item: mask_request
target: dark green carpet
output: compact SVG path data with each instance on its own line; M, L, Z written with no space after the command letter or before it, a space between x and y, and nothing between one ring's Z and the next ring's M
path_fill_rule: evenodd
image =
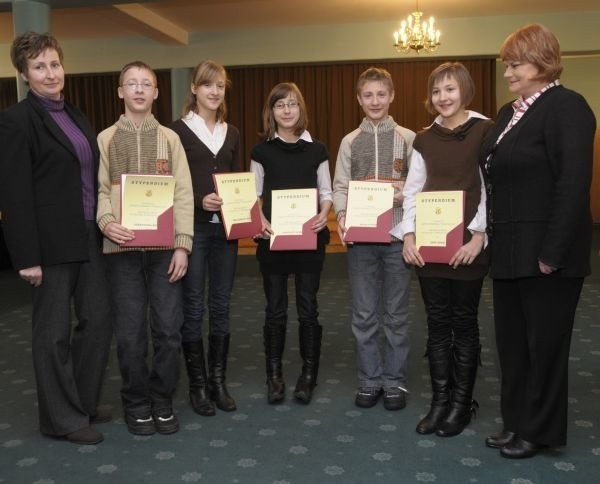
M462 435L446 439L415 434L414 426L426 411L430 396L427 365L422 357L425 340L424 312L416 280L412 283L410 305L412 325L409 387L411 394L406 409L398 412L386 412L381 404L365 411L354 406L355 362L344 254L328 254L320 294L320 319L325 329L321 373L313 402L308 407L294 402L289 391L284 405L270 406L266 403L261 330L264 304L262 285L253 256L240 257L232 307L232 344L229 363L229 387L238 404L238 411L205 418L194 414L187 403L186 378L183 374L175 405L182 429L172 436L135 437L128 433L122 420L119 393L120 377L113 349L101 406L112 411L115 421L99 426L106 440L97 446L79 446L41 436L37 430L36 395L30 355L30 307L27 287L10 272L0 271L0 483L56 484L61 483L269 483L482 483L531 484L596 482L600 471L600 342L598 312L600 304L600 282L591 279L585 284L575 327L571 355L568 447L549 450L527 462L502 459L496 451L483 446L485 436L500 428L498 366L492 331L490 283L485 283L480 316L483 353L475 391L480 407L477 417ZM299 370L295 308L292 303L284 372L291 391Z

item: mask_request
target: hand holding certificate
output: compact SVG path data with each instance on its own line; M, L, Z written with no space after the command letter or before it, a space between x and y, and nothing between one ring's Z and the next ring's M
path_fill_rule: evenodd
M452 257L463 244L464 232L464 191L435 191L433 192L421 192L416 195L416 246L425 262L449 263Z
M270 250L315 250L317 246L317 235L311 228L314 220L317 216L318 198L316 189L292 189L288 190L272 190L271 219L271 229L273 233L270 239Z
M157 175L122 174L121 179L121 225L135 232L135 238L121 245L129 247L173 247L174 241L174 228L173 205L175 185L174 176Z
M221 212L226 235L228 240L251 237L261 232L260 209L256 193L255 174L251 172L239 172L235 173L225 173L213 174L216 192L223 201Z
M345 222L346 230L344 242L372 242L387 243L391 242L390 233L392 222L392 213L394 197L394 188L391 183L379 182L349 181Z

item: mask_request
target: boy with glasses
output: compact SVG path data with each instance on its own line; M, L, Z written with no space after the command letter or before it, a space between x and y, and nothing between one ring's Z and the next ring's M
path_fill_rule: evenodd
M185 275L193 238L193 198L191 178L185 153L178 136L171 130L159 124L151 113L152 104L158 95L155 73L146 63L136 61L126 65L121 71L118 94L124 102L125 112L115 124L101 132L98 138L100 149L99 188L97 222L104 236L103 253L108 254L106 258L114 313L114 329L122 381L121 394L128 430L135 435L168 434L177 432L179 425L172 409L172 398L178 381L181 343L180 329L183 322L180 279ZM135 232L121 224L121 174L143 174L172 175L175 180L173 207L174 219L174 240L169 247L141 247L123 245L135 239ZM153 352L150 369L146 362L148 351L148 322L151 329Z

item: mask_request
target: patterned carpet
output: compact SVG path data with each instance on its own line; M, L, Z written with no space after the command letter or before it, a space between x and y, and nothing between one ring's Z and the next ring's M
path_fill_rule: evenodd
M128 433L123 422L118 392L120 380L114 349L110 362L101 406L115 416L113 422L99 426L106 440L97 446L79 446L41 436L37 430L36 393L30 356L30 309L27 291L11 272L0 271L0 483L56 484L61 483L265 483L269 484L336 483L481 483L531 484L596 482L600 471L600 338L599 331L600 281L591 279L585 284L572 344L570 373L569 446L551 449L528 461L512 461L501 458L497 451L484 447L484 437L502 426L499 416L499 376L492 329L490 283L486 281L481 303L482 361L474 393L481 406L476 419L461 436L447 439L420 435L413 428L427 409L430 393L426 360L422 358L425 341L425 318L416 280L412 282L410 303L412 327L408 406L402 411L388 413L380 402L375 408L365 410L354 407L355 365L344 254L329 254L320 295L320 310L324 333L322 366L313 402L308 407L295 402L290 394L300 368L295 320L289 326L284 368L289 395L283 405L271 406L266 403L261 331L263 315L262 287L253 257L241 257L232 306L232 348L229 363L229 386L239 408L233 413L218 412L216 417L201 417L192 412L187 402L186 379L184 372L175 404L182 428L179 433L169 436L136 437ZM290 320L294 320L295 310L292 304Z

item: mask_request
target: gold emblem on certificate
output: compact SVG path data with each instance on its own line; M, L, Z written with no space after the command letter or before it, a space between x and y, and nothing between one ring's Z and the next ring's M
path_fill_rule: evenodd
M216 192L223 201L221 208L221 214L226 234L228 239L236 239L253 236L261 232L260 210L256 193L255 175L251 172L238 172L234 173L223 173L213 174Z
M391 183L372 181L353 181L349 181L348 192L348 198L345 225L347 230L344 238L345 242L378 242L389 243L391 239L389 232L391 230L394 189Z
M416 244L425 262L440 262L447 263L454 254L463 243L464 224L463 220L464 204L464 191L433 191L431 192L421 192L416 195L416 223L415 234Z
M273 190L271 201L271 227L273 234L270 239L270 250L316 250L316 235L311 228L313 221L317 214L318 200L317 189L307 189Z
M154 246L167 247L172 246L174 241L173 205L175 186L175 180L173 176L167 175L154 175L122 174L121 179L121 224L135 232L135 239L123 245L138 247Z

